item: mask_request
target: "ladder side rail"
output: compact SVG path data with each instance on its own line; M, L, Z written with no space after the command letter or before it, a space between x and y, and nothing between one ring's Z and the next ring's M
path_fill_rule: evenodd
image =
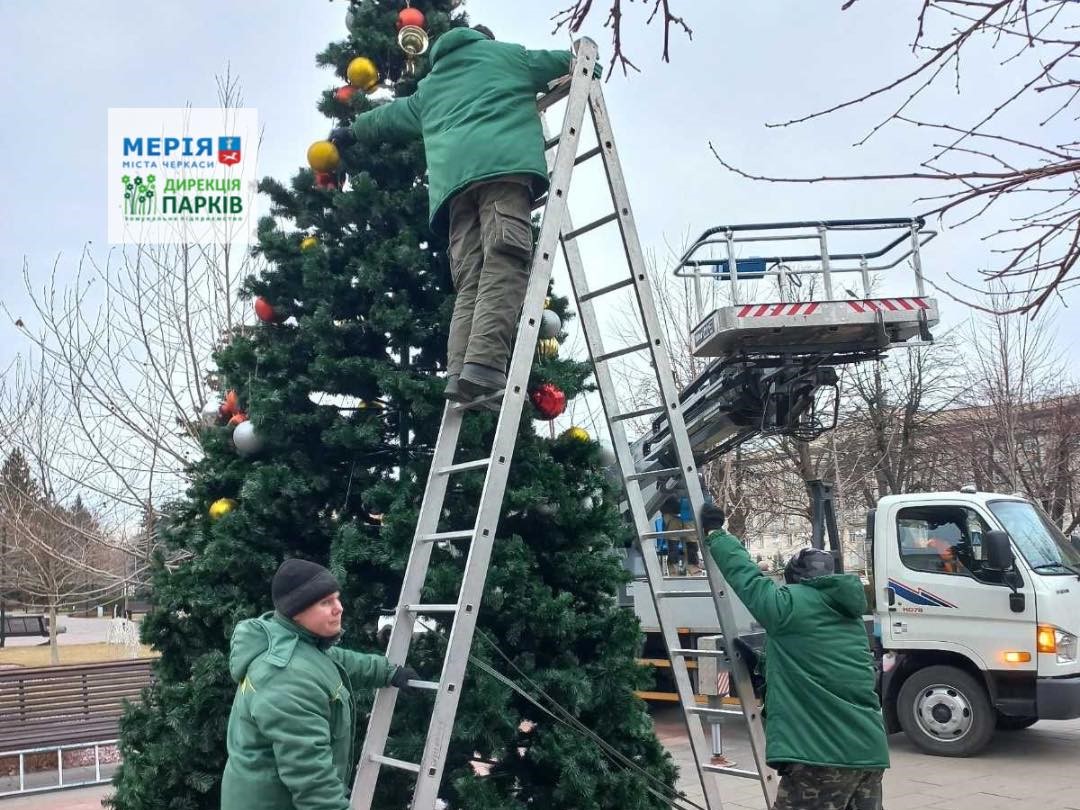
M680 700L693 754L708 810L723 810L717 781L707 776L701 766L710 751L700 721L686 710L697 704L685 657L669 653L681 647L676 626L666 617L667 607L658 596L663 587L663 576L655 550L655 541L647 544L641 537L652 530L645 507L640 482L629 478L636 470L622 421L613 418L619 414L614 383L607 363L594 363L594 375L619 468L625 487L625 492L642 555L651 597L664 643L668 651L677 693ZM591 358L599 357L605 352L593 300L582 300L588 291L579 248L575 241L564 241L562 246L578 308L578 313Z
M704 498L688 437L669 359L645 266L644 256L639 242L604 100L599 88L594 88L589 98L592 117L603 149L601 153L619 216L618 223L631 269L639 307L649 339L649 346L682 475L695 517L700 513ZM732 675L747 723L754 756L767 806L771 806L775 798L777 780L775 772L765 764L764 734L749 673L733 642L737 627L732 602L722 575L707 550L700 522L695 520L702 554L724 635Z
M441 514L449 477L434 472L453 463L464 412L446 403L425 489L386 654L391 664L401 665L405 663L413 634L415 615L407 609L408 605L420 602L434 544L419 541L420 536L436 532ZM381 765L374 757L383 755L399 689L385 686L377 691L363 742L351 796L351 807L355 810L370 810Z
M568 213L567 200L589 89L595 82L592 76L597 47L590 41L582 41L572 67L573 75L545 211L516 337L492 452L478 511L475 536L468 555L456 613L452 626L410 810L434 810L472 641L508 476L540 325L539 315L545 298L561 230Z

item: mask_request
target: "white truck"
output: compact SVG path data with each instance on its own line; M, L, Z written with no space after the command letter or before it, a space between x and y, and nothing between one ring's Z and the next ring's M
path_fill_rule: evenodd
M866 522L872 561L874 634L881 667L880 691L888 731L903 731L921 750L936 755L965 756L975 754L989 742L996 729L1018 731L1042 719L1080 718L1080 663L1076 641L1080 631L1080 552L1036 505L1020 497L978 492L969 486L958 492L895 495L883 498Z

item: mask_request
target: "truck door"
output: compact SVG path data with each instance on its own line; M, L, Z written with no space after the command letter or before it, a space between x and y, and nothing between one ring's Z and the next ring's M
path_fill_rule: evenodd
M1025 602L1021 612L1013 612L1018 600L1010 600L1011 589L1002 572L990 569L984 562L982 537L991 527L971 503L941 503L898 506L891 516L896 535L889 540L887 583L878 571L878 587L890 588L888 618L882 631L887 649L925 648L957 651L990 670L1034 670L1038 662L1035 653L1035 594L1029 582L1014 579ZM886 541L880 527L877 542Z

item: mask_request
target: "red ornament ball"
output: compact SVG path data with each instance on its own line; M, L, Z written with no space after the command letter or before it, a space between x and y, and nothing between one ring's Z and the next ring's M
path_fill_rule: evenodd
M280 317L271 304L264 297L257 297L254 303L255 313L260 320L266 323L275 323L279 321Z
M337 189L338 187L336 177L333 173L327 172L317 172L315 175L315 185L320 188L327 189Z
M530 393L530 398L540 417L547 420L553 420L565 411L567 400L565 393L552 383L543 383Z
M357 89L351 85L346 85L339 88L333 93L336 100L342 103L349 103L357 91Z
M425 18L423 14L420 10L410 7L406 7L399 12L397 23L398 30L406 26L414 26L424 28L425 24Z

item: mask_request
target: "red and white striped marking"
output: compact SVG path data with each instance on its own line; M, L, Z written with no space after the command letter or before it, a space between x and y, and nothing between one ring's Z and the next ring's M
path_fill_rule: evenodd
M821 302L800 302L798 303L750 304L741 306L737 313L738 318L751 318L800 315L807 316L812 315L819 307ZM922 298L911 297L907 298L893 298L866 300L851 300L844 302L857 313L913 311L930 309L930 305Z
M738 317L768 317L782 315L810 315L818 309L820 302L803 302L799 303L757 304L744 305L738 312Z
M856 301L847 301L848 305L856 312L861 313L868 312L901 311L912 311L929 309L927 302L921 298L889 298L883 299Z

